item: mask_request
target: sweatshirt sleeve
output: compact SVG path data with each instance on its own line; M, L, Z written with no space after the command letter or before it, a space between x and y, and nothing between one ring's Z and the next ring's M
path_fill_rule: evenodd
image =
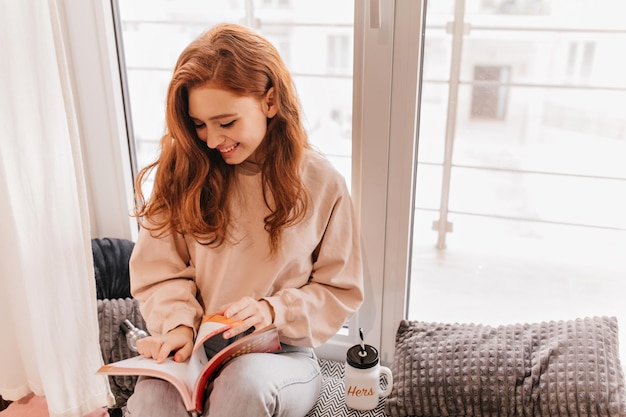
M311 276L306 284L299 288L285 288L270 297L264 298L274 307L275 323L281 334L281 340L291 345L310 346L316 347L324 343L337 332L364 301L360 236L349 193L344 185L339 193L334 199L328 214L322 210L316 213L317 221L322 223L322 237L312 257L313 264Z
M194 279L195 275L194 267L190 263L190 257L183 236L179 234L169 233L156 237L142 226L130 260L130 270L131 292L134 298L140 300L140 309L148 328L150 334L163 334L180 325L185 325L197 330L201 319L203 310L196 297L197 289Z

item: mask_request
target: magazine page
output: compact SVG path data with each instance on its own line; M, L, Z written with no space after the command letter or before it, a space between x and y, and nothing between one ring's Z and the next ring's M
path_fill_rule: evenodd
M215 337L221 337L222 333L228 329L242 322L236 320L227 318L221 315L212 314L204 316L200 325L192 353L188 361L187 378L190 387L196 386L198 380L208 361L208 357L204 348L204 343L208 340ZM193 399L196 409L202 410L204 398Z
M208 360L205 350L201 348L199 349L194 348L193 352L188 360L187 379L189 387L194 387L196 384L196 382L205 366Z
M170 382L179 392L187 408L193 409L192 395L192 391L195 381L189 383L188 361L180 363L174 361L172 357L168 357L164 362L160 364L154 359L139 355L134 357L103 366L98 370L97 374L118 375L141 375L157 377Z
M206 340L235 326L244 323L242 321L227 318L221 315L211 314L203 317L202 322L198 330L193 350L196 351L201 347Z

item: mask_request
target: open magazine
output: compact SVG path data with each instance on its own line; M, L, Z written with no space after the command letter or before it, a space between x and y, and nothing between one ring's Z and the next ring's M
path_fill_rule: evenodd
M224 339L222 333L227 330L242 323L240 321L213 314L204 317L198 331L191 356L186 362L175 362L172 357L168 357L165 362L158 364L155 359L138 356L105 365L99 368L97 374L114 375L126 375L133 376L140 375L156 377L170 382L179 392L187 410L193 412L202 413L206 397L206 388L215 378L222 367L230 360L243 354L257 352L274 352L280 350L280 344L277 330L273 324L255 332L231 339Z

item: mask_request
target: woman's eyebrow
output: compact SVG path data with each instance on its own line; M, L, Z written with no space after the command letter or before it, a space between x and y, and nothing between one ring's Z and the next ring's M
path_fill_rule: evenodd
M208 119L210 121L216 120L224 118L233 117L237 115L234 113L223 113L225 114L220 114L213 116ZM193 119L201 121L202 119L196 117L191 114L189 114L189 116L192 120Z

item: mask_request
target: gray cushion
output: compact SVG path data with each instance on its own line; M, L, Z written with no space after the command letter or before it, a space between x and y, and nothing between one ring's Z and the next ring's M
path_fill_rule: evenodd
M623 371L618 354L618 323L615 317L596 317L565 321L510 325L494 327L476 324L451 324L402 321L397 331L395 356L392 365L394 388L386 403L386 412L392 416L605 416L626 416L626 396Z
M125 319L128 319L139 328L145 329L145 323L139 309L139 304L137 300L130 298L121 298L119 299L111 299L97 300L98 315L100 338L100 345L104 363L106 364L135 356L138 354L132 351L128 346L124 335L119 326ZM115 407L122 407L133 391L137 378L136 376L109 376L111 390L115 397L116 402Z
M96 285L96 291L97 299L106 299L131 298L130 288L129 267L129 260L135 243L127 239L111 238L93 238L91 242Z

